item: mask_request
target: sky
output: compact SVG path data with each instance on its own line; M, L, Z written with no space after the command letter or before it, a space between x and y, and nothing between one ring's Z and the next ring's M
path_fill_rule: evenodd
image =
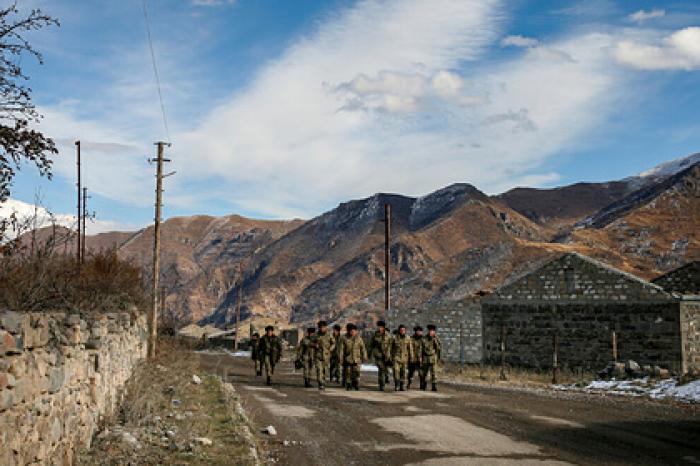
M140 228L153 221L154 167L147 162L155 153L154 141L169 141L167 171L177 172L165 180L165 217L199 214L222 215L234 213L256 218L311 218L344 202L384 191L419 196L458 182L470 183L492 195L517 186L550 187L582 181L607 181L633 175L665 161L700 151L700 1L385 0L148 0L147 4L168 129L164 125L147 39L142 0L20 0L21 9L38 7L59 19L62 25L26 35L45 57L43 66L26 56L23 60L37 106L44 117L38 128L57 142L61 153L55 158L53 180L42 179L32 165L24 165L13 186L10 202L0 212L29 210L35 199L69 223L75 208L75 140L81 140L84 184L90 190L91 232Z

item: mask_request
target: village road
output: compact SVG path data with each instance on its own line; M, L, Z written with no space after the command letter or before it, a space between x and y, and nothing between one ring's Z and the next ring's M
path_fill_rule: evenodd
M273 458L281 465L477 465L642 464L700 464L700 408L617 397L479 386L441 384L437 393L414 390L403 392L382 392L377 391L376 373L366 372L362 374L361 390L348 392L332 383L325 392L304 388L300 373L294 373L292 363L285 362L279 367L272 387L265 386L263 378L254 376L250 359L224 354L201 354L203 367L212 372L225 375L241 394L246 409L258 430L273 424L278 436L268 437L267 444Z

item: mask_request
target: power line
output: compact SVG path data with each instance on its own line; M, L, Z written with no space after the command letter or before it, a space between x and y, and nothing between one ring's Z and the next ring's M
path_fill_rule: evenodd
M170 136L166 113L159 75L154 49L147 6L147 0L142 0L143 11L145 24L153 69L159 98L163 121L165 131L168 142L171 140Z

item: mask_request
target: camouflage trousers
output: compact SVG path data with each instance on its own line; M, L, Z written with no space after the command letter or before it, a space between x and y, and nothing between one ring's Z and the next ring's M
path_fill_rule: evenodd
M325 385L328 380L329 372L329 361L317 360L316 363L316 375L317 381L319 385Z
M256 375L260 375L262 374L263 366L262 362L260 359L256 359L252 361L254 361L255 373Z
M303 376L305 380L308 379L310 380L313 376L314 370L314 361L312 360L303 360Z
M416 373L421 379L421 370L420 363L418 362L410 362L408 365L408 383L410 384L413 378Z
M405 384L407 380L408 366L408 362L402 361L394 361L393 369L393 373L394 383L397 384L401 383Z
M340 381L341 375L340 373L341 371L340 365L338 360L334 358L332 358L330 364L330 377L331 381Z
M274 370L276 362L270 356L266 355L267 356L263 356L262 364L263 364L265 371L265 373L266 377L270 377L274 374Z
M348 364L344 366L345 374L344 378L346 387L355 386L359 386L360 377L361 371L361 366L358 364Z
M378 383L380 387L384 386L388 379L389 372L389 368L386 361L382 359L375 359L375 363L378 369Z
M430 373L430 382L435 385L437 382L436 374L437 364L427 363L423 363L421 370L421 380L425 383L427 383L427 378Z

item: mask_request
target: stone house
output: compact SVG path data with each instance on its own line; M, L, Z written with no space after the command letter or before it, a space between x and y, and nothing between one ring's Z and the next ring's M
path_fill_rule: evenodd
M482 359L482 323L480 297L471 297L458 302L434 304L420 308L406 309L390 309L386 316L387 326L393 331L401 324L406 325L408 334L413 334L413 327L421 325L427 334L427 324L433 324L437 326L438 334L443 344L443 361L470 363L480 363Z
M558 359L560 366L597 370L606 366L612 358L612 331L616 336L618 360L632 359L643 365L657 365L679 373L700 369L699 339L697 333L700 323L700 300L698 296L682 295L667 291L660 286L577 253L567 253L546 263L536 270L506 283L482 301L483 341L483 355L486 362L499 363L501 355L500 348L503 331L506 336L506 362L511 365L538 368L552 367L554 335L558 340Z
M651 282L664 288L666 291L689 295L700 295L700 261L694 261L686 264L659 277Z

